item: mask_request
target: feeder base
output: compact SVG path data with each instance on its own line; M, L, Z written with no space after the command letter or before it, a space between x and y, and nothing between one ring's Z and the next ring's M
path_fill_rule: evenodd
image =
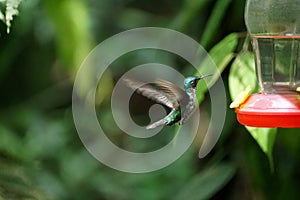
M276 127L287 128L300 128L300 95L296 94L253 94L248 97L245 102L244 102L235 110L237 114L237 118L240 123L247 126L260 127L265 127L272 128Z

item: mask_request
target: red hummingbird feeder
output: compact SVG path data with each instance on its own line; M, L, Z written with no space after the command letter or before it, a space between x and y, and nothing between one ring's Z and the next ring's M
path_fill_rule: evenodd
M235 110L237 114L237 118L240 123L244 125L258 127L271 127L296 128L300 127L300 0L246 0L245 20L248 31L252 39L253 49L255 53L256 69L257 77L261 92L257 94L252 94Z

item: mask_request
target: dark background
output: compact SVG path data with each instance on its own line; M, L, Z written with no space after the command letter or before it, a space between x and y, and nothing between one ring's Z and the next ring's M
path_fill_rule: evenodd
M158 171L144 174L127 174L107 167L96 160L85 149L76 132L72 116L71 99L73 82L77 71L82 61L96 45L113 35L132 28L154 26L169 28L179 31L195 39L208 51L232 32L243 33L235 53L241 50L246 30L243 17L245 1L237 0L155 0L151 1L141 0L23 0L18 8L19 13L12 22L10 33L6 33L5 23L0 23L0 89L1 93L0 104L0 199L141 199L145 200L160 199L298 199L300 183L300 144L299 129L279 129L273 151L275 170L271 172L268 159L256 142L242 125L238 124L234 111L228 108L225 126L221 137L211 153L203 159L198 159L198 153L201 143L201 138L197 138L185 154L171 165ZM143 55L136 53L132 53L121 58L111 66L111 71L105 74L106 93L97 100L97 110L102 110L98 120L113 131L109 136L115 143L126 146L130 141L115 126L110 117L110 94L116 79L132 66L143 63ZM170 133L160 137L143 147L145 149L158 147L170 139L174 130L170 127ZM206 97L200 106L204 125L209 117L210 101ZM177 63L176 68L183 73L187 70L180 60L171 56L172 63ZM228 91L229 64L223 72L222 77ZM144 111L140 115L147 113L144 103L136 103L135 109ZM147 124L147 119L136 117L137 123ZM227 95L228 106L231 101L230 95ZM136 102L145 102L144 98Z

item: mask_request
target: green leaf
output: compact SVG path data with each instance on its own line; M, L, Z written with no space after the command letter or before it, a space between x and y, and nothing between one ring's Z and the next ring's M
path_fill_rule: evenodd
M64 67L72 72L76 72L77 68L78 68L85 57L87 56L91 49L92 41L92 37L90 33L90 25L91 21L88 11L86 3L84 0L71 1L69 0L47 0L43 2L50 19L52 23L54 28L57 46L59 55Z
M275 140L277 133L277 128L263 128L251 127L245 126L246 128L259 145L262 150L267 156L269 160L270 168L273 173L274 170L274 164L272 155L272 151Z
M242 51L236 58L231 67L229 77L229 89L231 97L233 100L237 98L241 92L245 90L248 86L252 87L250 93L257 92L258 90L258 86L256 77L254 56L253 53L246 51ZM273 128L265 128L249 127L245 127L250 133L259 145L260 147L267 156L269 160L271 170L274 171L274 165L272 155L272 150L274 143L276 135L277 129Z
M198 15L198 14L202 12L206 6L210 1L208 0L186 0L181 11L178 14L171 23L170 28L182 31L186 30L193 21Z
M4 153L7 156L13 159L21 161L25 161L28 160L27 153L28 152L24 151L24 145L23 145L21 137L20 137L9 129L8 129L2 125L0 125L0 152Z
M226 12L228 7L232 0L218 0L215 5L212 13L210 17L204 30L203 36L202 36L200 44L205 47L208 45L215 36L215 34L217 31L222 22L222 20Z
M200 103L203 100L205 92L208 90L207 86L210 87L216 82L223 71L228 65L234 57L235 55L234 51L236 50L238 43L238 39L239 37L237 33L232 33L226 37L214 46L209 52L210 57L207 58L201 63L201 67L199 69L199 73L202 74L209 74L213 73L213 76L207 84L207 85L203 82L199 82L197 89L197 96ZM212 65L215 64L217 67L216 71L211 72L213 71L212 70L210 66ZM212 60L214 63L211 62Z
M250 93L252 93L258 91L258 86L256 77L255 66L254 56L252 52L244 51L239 54L238 55L234 61L231 67L229 75L229 89L232 100L236 99L240 93L246 89L249 85L251 88Z
M186 199L192 200L196 199L198 200L205 199L209 199L228 183L230 181L234 174L236 169L232 166L227 164L220 164L215 167L210 168L194 176L191 181L186 183L186 184L176 197L175 200L179 200Z
M209 54L212 59L215 63L220 71L221 73L230 62L235 55L235 53L234 53L237 47L238 43L239 36L238 33L231 33L213 47L209 52Z

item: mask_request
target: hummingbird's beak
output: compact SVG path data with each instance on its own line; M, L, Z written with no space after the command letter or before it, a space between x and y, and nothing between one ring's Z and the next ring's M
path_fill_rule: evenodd
M212 76L214 74L206 74L208 75L203 75L196 78L196 80L199 80L205 78L209 76Z

